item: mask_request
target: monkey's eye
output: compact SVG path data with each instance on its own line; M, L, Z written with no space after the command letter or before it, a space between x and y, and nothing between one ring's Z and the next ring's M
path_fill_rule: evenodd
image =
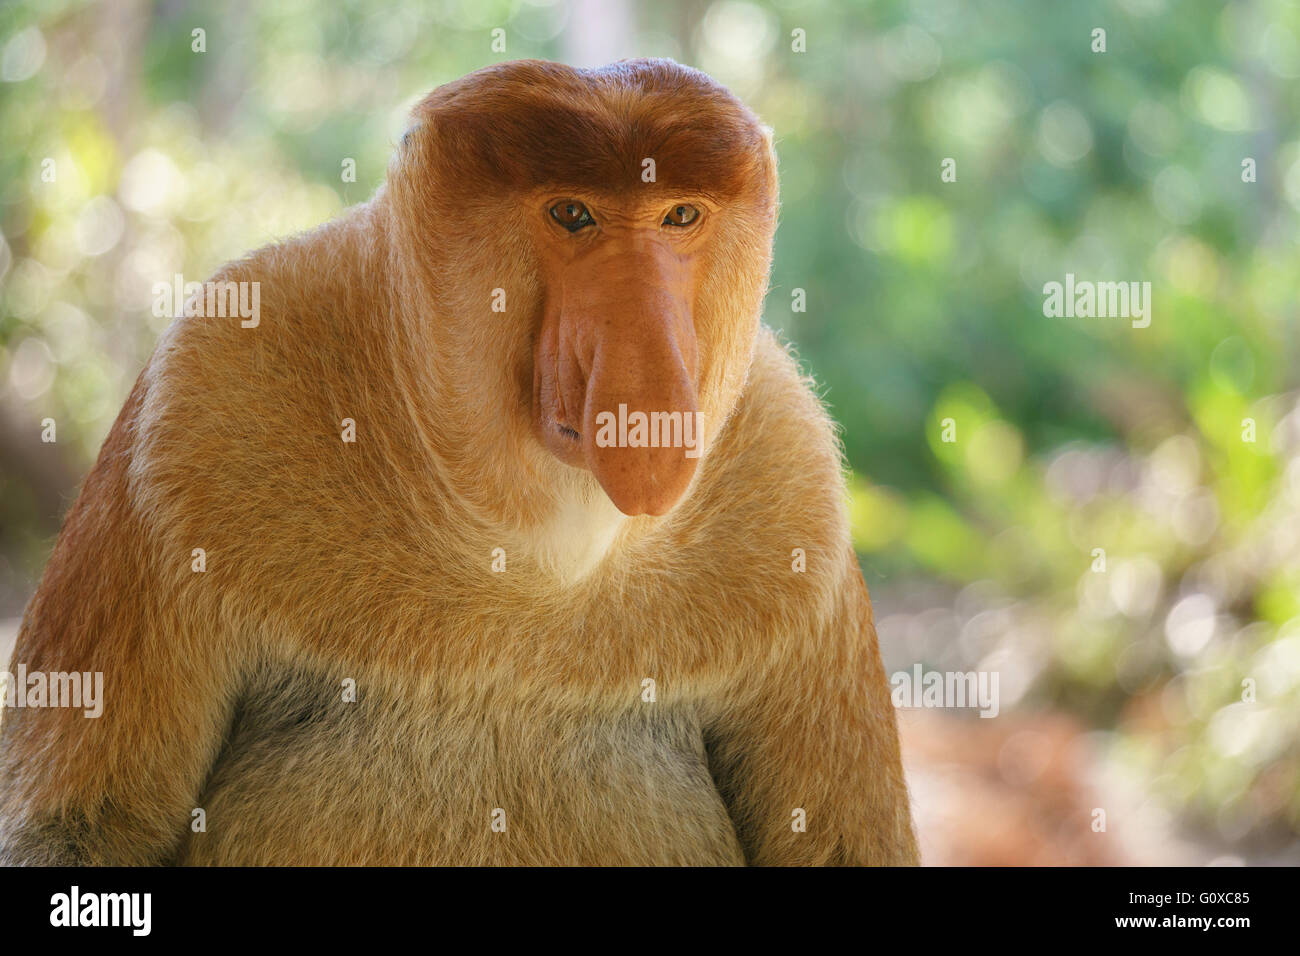
M584 204L575 200L564 200L551 207L550 212L553 219L570 232L575 232L595 222L587 208Z
M681 204L672 208L663 221L663 225L682 227L690 225L697 220L700 214L698 208L691 205Z

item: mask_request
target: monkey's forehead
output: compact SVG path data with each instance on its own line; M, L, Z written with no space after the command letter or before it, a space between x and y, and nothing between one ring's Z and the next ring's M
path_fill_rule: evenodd
M667 60L632 60L595 70L582 70L543 61L517 61L486 68L432 92L414 111L418 139L451 174L523 190L568 183L610 193L631 189L662 191L691 190L725 196L766 191L771 173L765 136L759 120L735 97L704 74Z

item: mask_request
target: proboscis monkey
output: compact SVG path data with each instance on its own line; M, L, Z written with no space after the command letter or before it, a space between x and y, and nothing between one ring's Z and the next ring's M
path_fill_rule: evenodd
M863 580L849 542L839 448L830 420L789 354L759 322L778 207L771 135L740 102L701 73L664 60L636 60L589 72L534 60L492 66L438 89L420 104L377 196L332 223L224 266L214 283L257 283L257 320L245 322L201 295L172 323L130 395L72 509L19 634L11 671L103 673L103 716L68 707L5 708L0 747L0 856L10 862L289 864L895 864L917 859L894 719Z

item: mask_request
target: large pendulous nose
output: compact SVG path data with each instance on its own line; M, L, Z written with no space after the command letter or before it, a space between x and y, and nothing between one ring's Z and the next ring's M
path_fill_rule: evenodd
M581 435L583 460L616 506L627 515L663 515L680 500L695 473L703 433L698 414L697 387L697 350L686 268L672 252L653 243L617 256L606 256L597 275L581 285L582 292L566 303L564 321L580 323L580 332L572 338L580 352L575 366L588 369L583 394Z
M623 331L596 348L583 406L583 459L614 504L627 515L664 515L682 497L695 472L701 435L693 365L681 351L681 344L660 319L640 317L636 332Z

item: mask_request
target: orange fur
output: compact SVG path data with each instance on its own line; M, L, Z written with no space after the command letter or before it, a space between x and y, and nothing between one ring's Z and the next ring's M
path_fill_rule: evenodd
M333 223L225 266L219 279L261 283L261 323L251 330L230 319L178 318L141 375L71 513L23 623L13 659L35 669L105 672L105 715L95 721L61 708L6 711L0 733L0 857L12 862L528 864L913 863L916 854L892 711L865 589L848 537L840 450L830 421L788 352L758 323L777 208L771 140L747 109L702 75L667 61L629 61L595 72L529 61L483 69L429 96L376 198ZM707 448L682 497L662 517L621 515L590 471L561 462L535 436L533 349L554 291L537 220L546 200L574 189L629 216L686 193L708 195L713 220L690 265L698 405L709 427ZM658 182L640 182L642 156L657 158ZM356 420L357 442L340 441L341 419ZM206 549L207 571L191 571L191 549ZM205 809L207 832L190 830L191 809ZM507 311L490 311L494 288L506 289ZM807 572L792 570L792 549L806 550ZM344 702L343 681L355 680L360 699ZM806 811L806 833L791 829L795 809ZM504 550L506 570L492 571L494 549Z

